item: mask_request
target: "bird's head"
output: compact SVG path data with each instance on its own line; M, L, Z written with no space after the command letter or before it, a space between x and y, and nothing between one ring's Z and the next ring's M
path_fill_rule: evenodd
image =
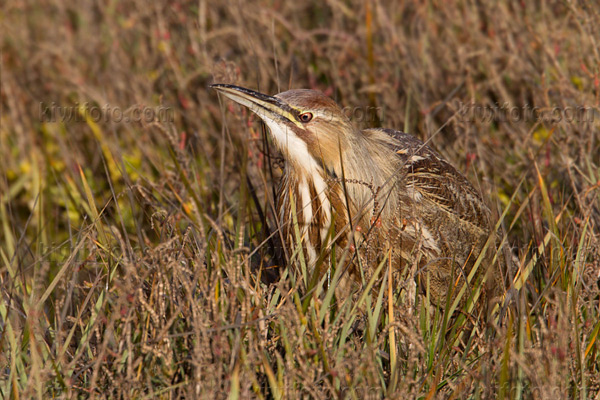
M355 138L356 131L335 101L318 91L305 89L290 90L271 96L242 87L225 84L214 84L210 86L235 102L247 107L261 118L269 128L275 143L287 161L291 163L296 172L311 174L318 171L325 174L339 174L344 152L350 147Z

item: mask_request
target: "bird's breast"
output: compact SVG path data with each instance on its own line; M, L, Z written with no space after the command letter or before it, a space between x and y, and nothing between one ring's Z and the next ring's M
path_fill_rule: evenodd
M294 176L286 175L281 183L277 200L280 223L288 249L293 250L301 242L310 265L314 264L322 253L332 241L336 240L335 234L339 225L345 224L344 219L339 212L344 209L338 189L335 185L330 184L320 175L310 176ZM333 238L329 234L334 220L336 227Z

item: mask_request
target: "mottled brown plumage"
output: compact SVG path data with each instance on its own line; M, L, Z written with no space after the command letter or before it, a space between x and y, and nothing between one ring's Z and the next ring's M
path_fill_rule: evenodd
M464 176L428 146L409 134L389 129L369 129L360 131L353 126L334 101L320 92L306 89L285 91L273 97L237 86L218 84L211 86L233 100L248 107L266 122L276 144L287 162L277 197L278 219L290 255L300 239L309 267L321 266L321 273L326 273L327 263L316 262L334 246L347 250L351 257L347 257L350 274L357 280L361 277L357 265L362 265L367 275L389 251L396 269L414 266L422 289L429 287L429 295L433 303L441 306L445 303L448 291L453 290L453 298L466 280L485 243L491 235L490 212L479 193ZM483 255L484 259L472 283L488 269L489 257ZM489 282L498 287L500 280L499 274L494 273Z

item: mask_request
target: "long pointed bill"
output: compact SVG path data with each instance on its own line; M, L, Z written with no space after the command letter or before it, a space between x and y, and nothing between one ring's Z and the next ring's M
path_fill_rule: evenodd
M294 113L296 112L289 105L278 98L242 87L228 84L214 84L209 86L234 101L242 105L247 107L256 114L263 120L283 120L302 128L302 126L296 119Z

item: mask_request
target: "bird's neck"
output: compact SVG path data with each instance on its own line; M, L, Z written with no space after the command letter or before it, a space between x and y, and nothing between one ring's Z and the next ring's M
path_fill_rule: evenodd
M312 207L310 203L316 199L321 206L330 207L330 195L332 191L336 192L340 198L350 200L350 208L354 214L358 212L360 218L379 211L374 209L376 204L382 204L386 207L383 211L385 215L387 210L396 206L397 202L396 190L390 190L395 183L393 179L396 164L390 157L390 151L384 139L376 135L357 132L355 136L345 137L345 141L338 146L338 154L334 157L329 157L329 163L320 162L311 156L309 163L305 157L302 163L298 163L296 158L287 157L285 180L284 185L297 188L296 193L297 206L307 211ZM376 192L378 197L385 197L385 202L375 202ZM308 217L309 212L304 212L303 216ZM347 192L348 196L343 195L343 191Z
M286 170L278 195L279 216L282 226L287 226L288 234L293 231L290 216L295 216L308 259L309 264L314 265L325 242L332 218L331 188L323 170L317 165L314 170L308 172L305 168L300 169L288 161L285 166ZM297 239L293 233L288 239L295 244Z
M349 198L353 199L355 210L363 215L381 211L385 214L390 209L397 205L397 190L390 190L397 182L397 175L395 159L391 153L385 136L374 133L362 131L351 137L347 142L339 163L334 169L336 174L343 183L343 187L349 194ZM375 197L385 197L385 202L375 202ZM386 207L382 210L373 210L377 205Z

